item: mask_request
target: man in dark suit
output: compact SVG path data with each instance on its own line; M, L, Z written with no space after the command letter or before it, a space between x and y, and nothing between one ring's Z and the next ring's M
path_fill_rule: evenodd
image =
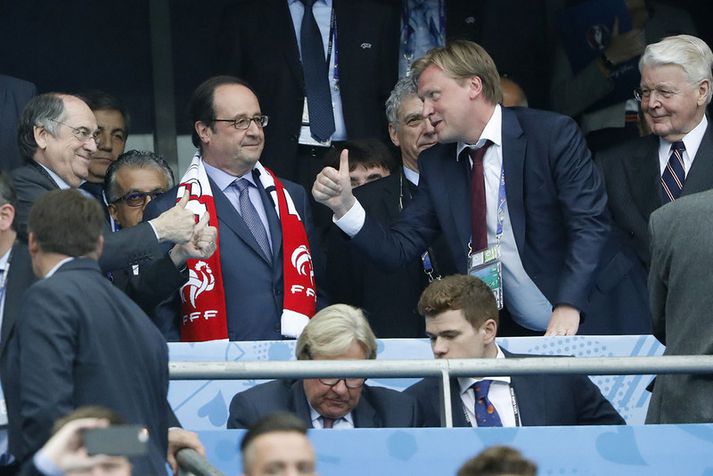
M194 91L190 108L194 124L193 143L199 149L189 170L204 170L201 180L184 178L179 186L190 190L191 199L187 207L197 213L206 208L207 201L214 204L218 233L219 261L208 266L208 271L196 270L183 292L190 294L189 298L183 297L183 308L203 292L218 275L219 267L223 285L217 288L224 296L228 338L232 340L252 340L279 339L285 336L296 337L307 322L307 317L299 317L299 329L286 327L290 318L286 312L288 301L301 291L314 298L314 288L296 287L285 278L295 269L309 276L312 270L303 266L310 261L296 249L286 249L287 237L283 232L286 217L276 213L274 200L278 200L273 187L266 188L264 178L273 176L260 164L264 141L263 128L268 122L253 91L241 80L228 76L218 76L205 81ZM159 309L159 319L167 339L178 339L180 328L193 322L188 312L183 312L181 299L178 295ZM290 214L301 219L301 226L312 244L311 213L304 188L283 179L282 184L290 200ZM144 220L150 220L175 204L178 189L174 188L149 203L144 212ZM309 243L303 243L305 251Z
M623 333L646 333L651 331L646 284L646 274L651 262L648 229L649 217L654 210L680 196L696 193L713 188L713 132L709 126L705 111L711 100L711 71L713 56L709 47L699 39L685 34L666 38L647 47L640 61L641 87L637 93L644 119L652 134L598 153L597 159L604 176L608 197L608 205L614 224L606 249L601 272L610 282L629 281L620 296L621 306L606 310L615 299L605 292L598 305L604 305L604 311L598 313L612 320L611 326L618 326Z
M576 375L540 375L482 378L459 377L450 379L453 426L516 426L625 424L623 420L588 377ZM503 351L496 343L498 312L494 297L488 286L473 276L455 275L432 283L424 292L419 302L419 312L425 317L427 333L435 359L490 358L520 358L528 357ZM428 426L440 426L439 379L425 379L405 390L418 399ZM486 415L497 415L497 420L491 419Z
M263 417L279 411L289 411L296 414L309 426L315 428L366 428L423 426L414 399L397 391L365 385L365 378L318 378L314 379L275 381L262 384L235 395L231 402L227 428L245 428L251 426ZM376 358L376 339L361 311L348 305L336 304L323 309L312 318L298 339L295 352L298 360L356 360Z
M576 333L587 301L608 228L604 187L576 124L570 118L532 109L503 108L498 104L502 98L498 73L490 56L476 43L455 40L443 48L435 49L413 65L412 73L418 85L418 93L424 102L423 114L434 127L439 144L423 152L419 159L420 177L418 195L389 231L365 213L353 196L344 170L325 167L312 187L315 199L333 209L339 227L352 237L352 244L386 268L397 268L418 257L441 230L452 253L458 272L465 273L469 270L468 256L499 253L502 266L501 281L504 295L505 335L547 331L545 335L571 335Z
M713 296L710 291L713 256L711 244L713 229L713 189L682 198L653 212L650 218L651 266L649 277L650 298L654 336L666 346L665 355L713 355L713 346L711 342L711 322L707 317L713 304ZM710 403L713 380L710 375L693 374L657 375L646 417L646 423L667 424L692 423L710 423L713 419L713 407Z
M650 246L648 236L648 222L650 214L662 205L674 200L679 196L704 191L713 187L713 136L705 111L711 99L711 70L713 59L710 48L700 39L686 35L678 35L647 46L640 63L641 87L637 92L645 122L652 134L605 151L596 157L604 176L615 230L625 244L632 248L641 262L648 269L650 262ZM672 144L683 141L684 149L681 153L683 165L682 187L678 187L673 196L664 193L663 178L672 154Z
M431 279L453 273L455 268L449 251L442 240L437 240L428 252L402 268L394 271L383 271L377 264L364 260L360 252L349 245L348 238L338 228L331 226L327 250L326 281L330 297L333 301L352 305L363 309L372 329L379 338L396 338L423 337L423 320L416 311L416 304L421 293ZM387 102L386 113L389 124L389 133L393 144L400 148L402 167L389 176L354 189L354 194L369 214L385 225L389 225L397 220L402 209L408 206L416 194L419 179L418 164L418 154L436 143L432 125L421 116L423 104L416 94L416 86L410 78L403 78L397 83ZM353 158L353 149L349 149L349 161Z
M397 77L399 12L395 2L336 0L246 0L230 6L222 15L223 20L217 44L221 73L233 74L243 78L253 86L265 113L270 116L270 127L265 130L266 143L262 161L278 175L297 182L310 189L315 176L323 166L322 160L330 141L385 136L386 125L383 116L383 105ZM311 9L321 41L318 58L322 63L317 75L325 89L327 121L331 120L333 124L324 137L317 137L313 129L317 107L313 107L309 72L314 68L307 58L304 34L307 30L305 4Z
M22 111L31 98L37 94L36 86L30 82L4 75L0 75L0 169L9 171L22 165L23 162L18 150L17 137L17 128Z
M20 151L27 165L13 171L12 176L18 195L17 230L22 240L26 239L26 227L30 209L35 200L49 191L59 189L78 188L87 176L89 163L92 155L96 150L96 138L97 124L92 112L86 104L76 96L54 93L46 93L33 98L24 110L18 131ZM192 238L195 225L193 213L177 205L172 210L149 223L115 233L109 233L108 224L105 239L105 249L100 260L101 271L108 272L126 268L161 254L159 241L186 243Z
M23 298L20 314L32 318L19 320L8 340L2 362L2 381L6 394L10 425L10 452L21 462L27 461L49 436L50 429L57 418L82 405L103 405L115 411L128 422L147 426L149 435L149 451L147 459L134 461L134 466L140 474L159 474L163 472L168 448L168 429L171 412L166 399L168 387L168 352L164 339L148 318L132 301L103 278L96 261L102 250L103 213L97 202L86 198L76 191L52 191L39 198L29 218L29 249L35 274L42 279L30 288Z

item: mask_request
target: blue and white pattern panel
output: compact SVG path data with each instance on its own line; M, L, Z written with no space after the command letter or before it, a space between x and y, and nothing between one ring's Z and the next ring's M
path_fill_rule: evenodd
M195 430L225 429L229 404L234 394L247 389L264 381L260 380L199 380L183 381L171 380L169 392L169 400L183 426ZM653 356L663 354L664 348L653 336L573 336L569 337L534 337L504 338L497 340L501 347L515 353L547 355L572 355L580 357L627 356ZM253 361L258 360L285 361L294 359L295 341L276 341L230 342L221 341L202 343L169 343L171 361ZM597 376L592 379L629 424L643 424L650 395L645 389L653 377L649 375ZM383 339L378 341L377 358L383 360L408 359L432 359L429 341L425 339ZM369 379L369 384L402 390L418 380L410 378L393 379Z

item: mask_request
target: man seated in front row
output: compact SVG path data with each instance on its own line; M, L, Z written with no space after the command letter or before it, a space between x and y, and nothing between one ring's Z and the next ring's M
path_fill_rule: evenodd
M278 411L290 411L302 419L309 427L342 429L347 428L412 427L423 426L416 402L411 396L389 389L364 385L366 378L315 378L300 380L278 380L265 383L235 395L231 402L227 428L246 428L265 416ZM361 310L342 304L336 304L321 310L309 322L298 339L295 352L298 360L359 360L376 358L376 339Z
M473 426L532 426L588 424L592 425L625 424L624 420L602 395L598 388L587 376L574 375L538 374L527 376L473 378L467 377L451 378L451 403L454 427ZM489 287L477 278L465 275L454 275L431 283L422 294L418 304L419 313L425 317L427 335L430 339L434 357L438 359L495 358L521 358L529 356L513 354L500 348L495 341L498 325L498 311L495 299ZM423 412L426 426L440 426L439 384L437 379L424 379L404 391L416 397Z

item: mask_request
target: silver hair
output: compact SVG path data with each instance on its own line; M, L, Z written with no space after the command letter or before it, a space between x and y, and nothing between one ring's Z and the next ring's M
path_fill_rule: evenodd
M677 65L683 69L690 83L695 84L701 81L706 80L713 84L713 53L708 45L697 37L689 35L669 36L658 42L647 46L639 62L639 70L641 71L647 66ZM707 103L711 102L711 91L709 87Z
M42 127L49 132L52 136L56 136L58 132L59 122L64 121L65 109L63 95L58 93L44 93L32 98L25 107L22 113L18 127L18 144L20 153L23 159L27 162L32 161L38 146L34 137L34 127Z
M363 349L368 359L376 359L376 338L361 310L345 304L336 304L324 308L313 316L298 339L295 351L296 356L298 360L312 360L315 356L328 357L337 357L347 352L354 342L358 343Z
M415 82L412 77L408 76L399 80L396 84L385 104L386 104L386 114L389 125L390 123L397 131L399 128L398 114L404 100L410 97L417 95L417 87Z
M165 177L168 185L168 189L172 188L174 184L174 178L173 173L166 161L160 155L153 152L147 151L130 150L120 155L115 162L111 163L105 175L104 186L104 191L107 197L108 202L112 203L121 198L119 187L116 178L117 172L123 168L143 168L141 169L153 168L159 170Z

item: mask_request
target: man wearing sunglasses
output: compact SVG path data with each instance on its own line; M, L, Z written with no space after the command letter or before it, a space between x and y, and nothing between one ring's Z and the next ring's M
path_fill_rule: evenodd
M265 416L281 411L289 411L301 418L309 427L325 429L408 427L423 426L414 398L398 391L366 385L365 378L316 378L312 379L275 381L262 384L235 395L231 402L227 428L248 428ZM361 310L344 304L337 304L325 308L314 316L304 329L297 342L295 353L298 360L360 360L376 358L376 339Z

